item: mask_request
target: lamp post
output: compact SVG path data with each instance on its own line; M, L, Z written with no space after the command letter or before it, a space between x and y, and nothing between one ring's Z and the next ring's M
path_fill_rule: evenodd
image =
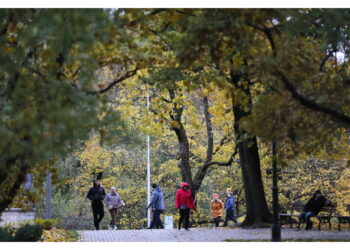
M47 169L46 176L46 196L45 207L46 209L45 214L45 218L51 218L51 172L48 170Z
M278 173L277 164L277 155L276 142L272 142L272 172L273 184L272 189L273 197L272 195L273 201L272 199L273 207L273 215L272 232L272 236L271 241L276 242L282 241L281 240L281 229L279 221L279 214L278 193L278 184L277 171Z
M147 135L147 203L147 207L150 202L151 198L150 181L150 144L150 137L151 136ZM149 208L147 211L147 227L150 227L151 219L151 214ZM150 105L148 89L147 90L147 109L149 109L149 105Z

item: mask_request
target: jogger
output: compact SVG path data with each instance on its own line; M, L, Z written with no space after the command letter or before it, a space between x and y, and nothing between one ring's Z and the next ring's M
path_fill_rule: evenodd
M121 199L119 195L116 191L116 188L111 186L110 191L106 196L104 200L104 201L106 204L111 216L111 220L109 225L109 229L117 229L115 223L116 225L116 217L118 208L119 208L124 205L124 203Z
M95 229L99 231L99 224L102 220L104 216L104 210L102 200L105 198L106 194L104 188L100 186L100 180L97 179L93 181L93 187L90 188L87 195L87 198L91 200L91 205L93 213L94 223Z

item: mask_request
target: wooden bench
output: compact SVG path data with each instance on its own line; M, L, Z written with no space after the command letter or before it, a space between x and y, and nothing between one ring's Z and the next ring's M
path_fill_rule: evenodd
M299 218L299 214L303 212L304 204L300 202L296 202L292 204L288 204L286 207L287 212L285 213L281 213L279 214L280 218L281 221L285 220L289 222L290 224L290 228L294 227L293 226L293 217L297 218L298 230L304 222ZM329 227L330 230L331 228L331 218L334 217L333 215L336 209L336 204L332 204L328 206L324 206L320 212L315 218L317 218L319 222L318 228L320 231L321 227L321 223L328 223Z
M290 223L290 228L294 227L293 226L293 217L294 217L298 218L299 215L302 211L305 205L300 202L296 202L294 203L290 203L286 205L286 213L281 213L279 214L281 222L286 221L289 223ZM299 229L300 227L300 222L299 224ZM299 219L298 220L299 222Z
M340 231L340 224L347 224L348 222L349 226L349 230L350 228L350 204L347 204L346 209L347 212L349 212L349 216L338 215L337 217L338 221L338 231Z
M318 229L320 230L321 228L321 224L324 223L328 223L329 227L330 230L331 228L331 218L335 216L332 215L335 213L337 205L333 203L334 204L332 204L328 206L324 206L320 212L316 217L319 221Z

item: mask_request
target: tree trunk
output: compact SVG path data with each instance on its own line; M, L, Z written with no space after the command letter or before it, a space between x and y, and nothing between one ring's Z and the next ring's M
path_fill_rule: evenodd
M25 181L25 177L28 169L30 169L28 165L22 162L21 167L15 167L11 173L7 173L2 176L1 175L1 180L0 189L2 190L2 194L0 196L0 216L4 210L9 207L17 193L17 192L20 188L21 184Z
M178 122L180 127L178 128L173 128L176 134L178 140L179 150L180 156L179 167L181 171L182 181L187 182L189 185L191 190L194 191L193 188L192 174L191 171L189 149L189 144L185 129L184 128L182 124Z
M249 115L251 111L246 111L242 105L234 103L234 99L232 97L232 103L234 115L234 130L236 137L240 159L245 195L246 209L247 211L245 219L242 224L243 227L264 227L271 222L271 214L268 209L265 197L265 194L262 179L258 149L257 140L256 136L251 135L245 131L240 126L241 119ZM248 105L251 107L252 103L251 95L249 87L238 86L238 79L233 77L235 85L239 90L244 92L249 101Z

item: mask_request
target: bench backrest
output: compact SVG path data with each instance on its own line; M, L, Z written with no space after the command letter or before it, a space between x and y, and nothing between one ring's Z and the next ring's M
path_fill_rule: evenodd
M335 204L331 204L333 205L325 206L324 206L320 212L320 214L326 214L331 216L336 210L337 205ZM304 204L300 202L296 202L292 204L291 205L291 212L292 214L294 210L295 211L299 213L303 211L305 204ZM347 209L350 213L350 203L347 207Z
M296 202L292 204L292 212L295 211L299 213L302 212L305 205L303 203L299 202Z
M332 215L336 210L337 205L335 204L331 204L333 205L325 206L324 206L320 212L319 216L320 215L327 215L332 216Z

